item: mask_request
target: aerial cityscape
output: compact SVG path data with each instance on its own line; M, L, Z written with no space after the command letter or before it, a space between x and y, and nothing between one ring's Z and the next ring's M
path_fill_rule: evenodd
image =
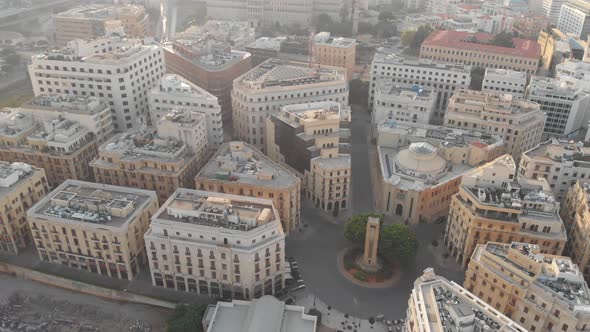
M590 332L590 23L590 0L0 0L0 332Z

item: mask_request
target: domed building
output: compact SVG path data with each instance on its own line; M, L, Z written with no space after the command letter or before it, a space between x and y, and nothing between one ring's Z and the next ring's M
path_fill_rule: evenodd
M448 214L450 199L458 190L462 177L476 166L495 158L505 151L502 139L496 136L469 131L404 122L386 121L379 124L377 140L381 175L380 192L377 196L377 206L381 212L392 216L400 221L409 223L432 222Z

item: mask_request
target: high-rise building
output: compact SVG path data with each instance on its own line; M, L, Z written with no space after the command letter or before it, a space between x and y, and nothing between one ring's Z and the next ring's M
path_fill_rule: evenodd
M376 195L376 205L379 212L392 216L400 221L416 224L420 222L434 222L448 214L451 197L457 192L462 177L479 164L493 160L505 153L502 139L498 136L485 134L479 132L404 122L390 121L382 121L378 128L377 146L380 165L378 183L380 190Z
M327 211L338 211L347 208L350 204L351 162L350 157L349 136L350 110L345 108L335 101L285 105L279 113L269 116L266 121L267 149L267 155L273 160L287 166L302 178L305 194L316 206Z
M567 231L568 239L566 246L567 252L574 263L577 264L581 272L586 280L590 280L590 247L588 241L590 234L590 197L588 191L590 187L589 183L577 181L573 186L571 186L561 208L561 215Z
M146 262L143 234L149 229L150 217L157 211L158 205L156 192L80 181L67 180L27 211L27 219L40 259L49 262L121 279L132 280L139 274L140 266Z
M425 124L429 124L434 117L435 98L435 94L416 85L410 88L405 88L395 83L382 80L377 86L375 97L373 110L371 114L373 127L376 128L381 121L386 120L391 120L408 122Z
M545 122L546 116L541 110L539 104L527 100L514 98L508 94L499 94L460 89L451 97L444 121L444 125L448 127L479 131L500 136L503 140L509 154L518 159L522 153L538 144L541 140L542 132Z
M543 132L545 137L549 138L555 136L563 137L576 131L587 124L590 119L590 115L586 115L586 110L590 102L590 95L579 88L569 86L564 82L551 78L536 76L532 78L527 90L527 99L540 105L541 109L547 116Z
M26 221L26 211L33 205L44 197L48 192L47 178L44 170L22 163L16 163L10 164L6 162L0 162L0 207L0 218L4 221L0 226L0 251L17 254L31 242L32 238L31 232Z
M167 74L161 78L157 86L150 90L148 94L151 121L153 126L156 126L159 120L173 110L184 110L192 112L202 113L206 117L208 149L215 150L223 143L224 135L222 119L222 112L217 98L203 89L181 76L174 74Z
M35 118L45 121L50 121L60 117L66 118L76 122L87 128L96 135L98 143L102 143L112 136L114 129L110 108L105 102L96 97L86 96L77 96L64 94L38 95L37 96L21 105L18 109L20 113L32 115Z
M301 180L288 168L273 161L255 148L243 142L234 141L221 146L217 152L195 177L196 189L261 198L272 200L278 212L284 230L286 234L296 229L300 223L300 202Z
M562 6L570 1L568 0L541 0L541 14L549 18L550 18L552 25L558 25Z
M458 193L453 196L445 233L445 243L448 249L462 266L467 265L477 244L484 244L490 241L506 243L517 241L538 244L543 253L557 255L562 253L567 238L565 228L559 215L559 203L554 200L548 184L543 180L530 180L517 176L515 163L511 156L505 155L480 167L463 177Z
M92 180L92 173L88 163L97 155L97 140L95 134L77 122L57 115L53 118L38 119L33 113L22 113L16 109L8 113L0 113L0 160L10 162L23 162L44 169L48 175L47 179L50 187L56 187L64 181L69 179L84 180Z
M234 87L232 92L234 136L264 151L266 146L265 119L280 112L281 107L292 104L326 101L333 101L348 107L348 83L346 79L346 73L343 68L323 66L310 66L305 63L271 59L254 68L234 81Z
M356 40L351 38L333 37L331 36L330 32L321 32L314 36L312 46L312 60L313 64L325 65L329 66L342 67L346 69L347 77L348 80L352 80L355 68L356 46Z
M515 47L508 47L498 46L487 44L495 35L484 33L474 33L446 30L439 30L432 33L422 44L420 53L420 57L439 61L457 63L481 67L508 69L525 72L528 74L533 74L537 71L539 64L541 52L541 48L538 43L532 40L528 40L517 38L511 39Z
M409 60L405 57L394 54L390 54L382 52L377 52L374 56L373 61L371 66L369 96L369 107L374 107L375 97L378 85L382 82L390 82L404 88L410 88L415 85L420 86L424 89L433 92L435 99L434 112L432 120L433 124L442 124L447 107L448 101L456 89L464 88L468 88L470 83L471 77L470 75L471 67L466 65L445 63L424 59Z
M518 242L502 243L489 242L477 246L473 254L466 273L464 287L494 308L522 326L528 331L587 331L590 325L590 291L579 270L569 257L544 254L539 245Z
M251 69L251 54L246 52L226 49L211 53L207 52L203 54L201 48L193 49L193 40L179 40L164 45L167 72L176 74L182 76L192 83L208 92L217 98L222 114L223 122L229 123L232 116L232 89L234 79L245 73Z
M150 22L149 15L143 6L135 5L120 6L116 5L96 4L91 4L73 8L67 11L53 15L53 20L55 28L55 38L58 46L65 46L72 40L77 39L88 40L102 37L111 32L124 32L125 35L133 37L146 37L148 33Z
M555 77L559 82L563 82L565 85L584 90L584 92L590 92L590 62L573 59L565 59L564 61L556 65L555 70Z
M483 300L454 282L435 274L433 268L428 268L415 282L408 303L407 317L405 323L405 331L412 332L474 331L488 331L521 332L527 331Z
M494 93L507 94L511 94L515 98L522 98L524 97L527 85L527 73L506 69L502 69L486 68L485 75L482 84L482 91Z
M566 33L575 35L577 37L583 40L587 40L590 33L590 3L583 0L569 0L561 6L559 17L557 24L557 28Z
M285 238L277 211L270 200L179 188L162 206L153 217L150 228L145 237L153 285L225 298L250 299L257 298L263 295L274 295L285 287Z
M108 103L111 109L115 131L121 132L132 128L136 129L147 123L148 111L148 104L147 93L152 87L156 86L158 81L164 74L164 53L160 47L154 44L147 44L138 39L125 39L114 36L88 40L76 40L69 42L67 47L32 57L32 64L28 67L35 96L57 93L83 97L87 96L96 97Z
M256 24L273 25L277 24L284 25L290 25L297 24L301 26L310 26L313 13L314 0L299 0L295 2L287 1L279 1L263 0L259 1L235 0L206 0L207 10L207 16L214 19L240 21L248 21Z

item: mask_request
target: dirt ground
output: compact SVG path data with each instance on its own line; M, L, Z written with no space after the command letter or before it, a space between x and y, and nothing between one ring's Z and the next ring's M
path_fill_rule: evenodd
M72 292L0 274L0 332L98 332L115 331L148 332L165 331L165 322L171 311L166 309L136 304L129 304L107 301L96 297Z

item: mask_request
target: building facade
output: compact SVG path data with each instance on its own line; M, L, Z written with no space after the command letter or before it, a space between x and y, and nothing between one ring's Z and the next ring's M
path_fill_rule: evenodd
M156 192L73 180L67 180L27 211L27 219L39 256L41 260L125 280L133 280L138 273L141 264L145 263L145 248L143 235L149 228L150 218L158 208Z
M562 5L561 8L557 24L557 28L566 33L570 33L583 40L587 40L590 33L590 5L587 1L571 0Z
M494 93L507 94L511 94L514 98L518 98L520 99L524 97L527 86L527 74L524 72L520 72L512 70L502 69L486 68L485 74L482 85L482 91Z
M207 16L220 20L248 21L256 24L269 25L274 25L278 22L281 25L290 25L297 24L301 26L308 26L311 22L315 0L300 0L295 2L287 1L277 1L265 0L256 2L241 0L237 1L233 0L206 0L207 10Z
M286 235L300 226L300 210L301 180L291 171L285 167L273 161L255 148L244 142L234 141L223 145L195 177L195 188L202 190L262 198L272 200L279 214L283 229Z
M0 162L0 204L4 207L0 211L0 217L3 221L0 225L0 252L4 252L16 254L32 242L32 235L30 230L26 221L26 210L44 197L48 192L48 187L46 175L44 170L22 163L16 163L10 164L6 162Z
M445 245L462 266L467 266L476 246L491 241L505 243L516 241L525 242L539 245L541 251L547 254L558 255L562 253L567 239L565 228L559 215L559 204L554 199L546 181L538 180L528 180L517 176L515 163L511 156L504 155L463 177L458 193L453 196L445 233Z
M580 271L586 280L590 280L590 248L587 240L590 235L590 214L588 190L589 186L587 182L582 182L578 181L570 188L565 200L562 205L561 214L563 221L567 231L568 239L566 246L566 251L574 264L578 265Z
M467 269L464 287L496 309L522 326L528 331L586 331L590 325L590 291L579 270L569 257L544 254L538 245L518 242L504 243L489 242L477 246Z
M46 94L60 93L83 97L86 96L97 97L107 103L111 109L115 131L121 132L132 128L136 129L147 123L148 109L147 95L149 90L156 85L165 72L164 53L159 46L152 44L144 44L140 39L123 39L119 37L105 37L91 40L76 40L69 42L67 47L60 50L51 51L46 54L33 56L32 63L29 67L29 73L35 96Z
M315 66L311 67L305 63L271 59L254 68L234 81L234 87L232 92L234 136L248 143L265 152L266 142L265 121L267 117L279 113L281 107L292 104L334 101L348 107L348 84L344 68L321 66Z
M149 231L145 235L153 285L224 298L247 299L259 298L263 295L274 295L285 287L285 238L277 211L270 200L179 188L163 205L153 217Z
M420 57L440 61L456 63L461 63L467 65L490 68L508 69L525 72L528 74L535 74L538 68L541 54L541 47L534 41L516 38L512 40L514 47L508 47L496 46L488 44L495 35L483 33L473 33L445 30L439 30L432 33L422 44L420 53Z
M319 32L314 38L312 46L312 62L315 64L338 67L342 67L346 69L347 79L352 81L355 67L356 49L356 39L337 37L339 38L331 37L330 32Z
M430 91L424 89L420 86L414 86L411 88L402 88L401 86L391 82L382 81L378 84L375 96L373 111L371 114L373 127L376 128L379 123L385 120L391 120L425 124L429 124L434 117L435 98L435 94Z
M157 86L150 90L148 96L151 121L152 125L157 125L159 120L173 110L185 110L193 112L202 113L206 118L208 148L215 151L223 142L224 136L222 116L222 112L217 98L203 89L181 76L174 74L168 74L161 78Z
M507 152L517 159L520 158L521 153L535 146L541 141L546 115L542 112L539 104L522 99L517 99L507 94L498 94L469 90L459 90L451 97L444 121L444 125L448 127L481 131L489 134L498 135L503 139Z

